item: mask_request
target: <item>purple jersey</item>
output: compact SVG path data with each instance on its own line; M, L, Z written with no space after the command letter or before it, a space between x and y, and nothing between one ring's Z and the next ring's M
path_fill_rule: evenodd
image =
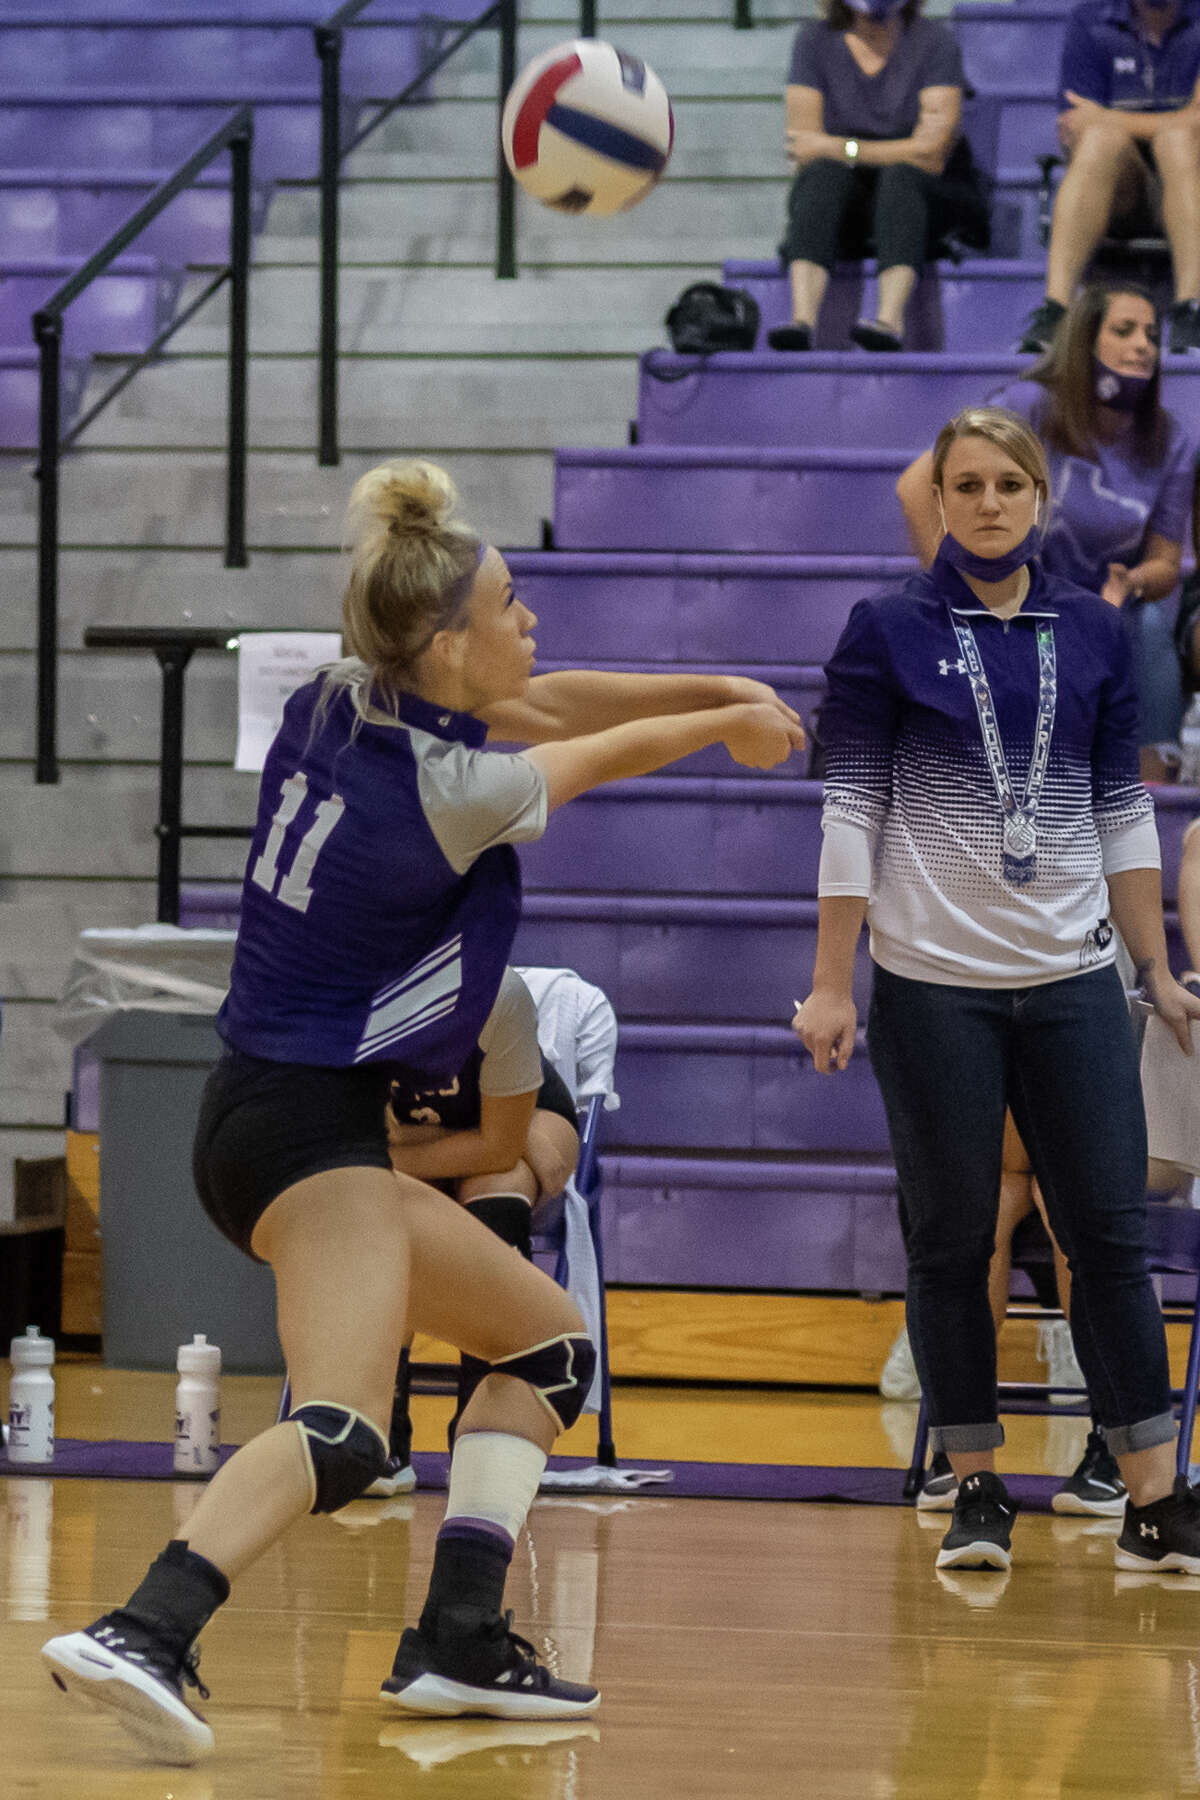
M540 836L546 819L545 779L527 757L483 750L486 726L471 715L439 709L414 695L401 697L394 722L361 701L365 683L335 684L323 718L315 711L323 677L294 693L264 767L256 829L247 866L230 991L217 1025L233 1047L263 1059L337 1067L382 1060L437 1077L455 1074L475 1047L501 985L520 911L520 873L512 843Z

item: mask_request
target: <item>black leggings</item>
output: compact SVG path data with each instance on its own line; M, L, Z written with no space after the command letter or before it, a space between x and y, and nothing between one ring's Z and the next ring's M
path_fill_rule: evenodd
M788 200L788 232L779 250L786 262L808 261L831 272L839 260L860 260L872 241L879 270L902 265L919 271L940 238L952 230L973 231L979 225L973 214L979 206L977 192L960 182L930 175L907 162L872 168L823 159L808 163L797 173Z

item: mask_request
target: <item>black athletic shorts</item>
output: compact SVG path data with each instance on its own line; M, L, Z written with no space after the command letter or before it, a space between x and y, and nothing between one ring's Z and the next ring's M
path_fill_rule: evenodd
M227 1050L210 1074L205 1088L193 1148L193 1174L200 1201L218 1229L241 1250L253 1257L250 1240L260 1218L277 1195L304 1178L334 1169L365 1166L391 1170L385 1116L388 1092L397 1072L393 1064L371 1064L334 1068L262 1060L236 1050Z

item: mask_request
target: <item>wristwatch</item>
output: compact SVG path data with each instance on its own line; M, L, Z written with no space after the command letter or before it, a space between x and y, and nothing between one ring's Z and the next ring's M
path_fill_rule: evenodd
M858 140L851 138L847 138L844 147L844 155L847 162L854 163L858 160L860 146Z

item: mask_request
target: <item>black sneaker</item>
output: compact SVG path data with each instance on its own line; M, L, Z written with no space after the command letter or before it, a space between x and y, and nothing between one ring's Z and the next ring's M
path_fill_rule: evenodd
M964 1478L959 1485L952 1523L943 1540L937 1559L937 1568L958 1568L1007 1570L1011 1565L1011 1525L1018 1509L1000 1478L990 1471L981 1471Z
M863 320L858 321L850 330L850 338L857 346L872 352L900 352L903 347L901 334L878 320Z
M1058 301L1046 299L1031 314L1024 327L1022 336L1017 347L1020 354L1042 354L1049 350L1054 340L1058 327L1068 310Z
M560 1681L538 1658L532 1646L511 1630L512 1613L489 1615L474 1606L442 1607L433 1639L420 1629L406 1628L401 1638L390 1677L381 1685L381 1696L407 1713L448 1717L472 1713L510 1719L543 1719L580 1716L593 1712L601 1699L597 1688Z
M1176 354L1200 352L1200 301L1191 299L1176 301L1171 307L1169 313L1169 351Z
M1186 1476L1176 1475L1172 1493L1143 1507L1136 1507L1131 1500L1126 1503L1124 1526L1117 1542L1116 1561L1118 1568L1200 1574L1200 1491L1191 1486Z
M812 349L812 329L808 324L793 323L769 329L767 333L767 341L771 348L781 351L791 351L804 352Z
M1124 1512L1127 1492L1116 1462L1101 1431L1093 1429L1089 1433L1084 1456L1073 1473L1053 1497L1051 1505L1054 1512L1061 1514L1118 1517Z
M58 1689L69 1696L112 1711L117 1720L157 1761L184 1766L202 1761L212 1754L214 1740L211 1728L184 1700L184 1684L196 1687L203 1699L209 1696L197 1674L198 1654L194 1645L182 1657L139 1624L120 1612L105 1615L83 1630L50 1639L40 1652Z
M917 1497L917 1509L923 1512L952 1512L957 1498L959 1484L948 1457L944 1452L935 1452L921 1490Z

